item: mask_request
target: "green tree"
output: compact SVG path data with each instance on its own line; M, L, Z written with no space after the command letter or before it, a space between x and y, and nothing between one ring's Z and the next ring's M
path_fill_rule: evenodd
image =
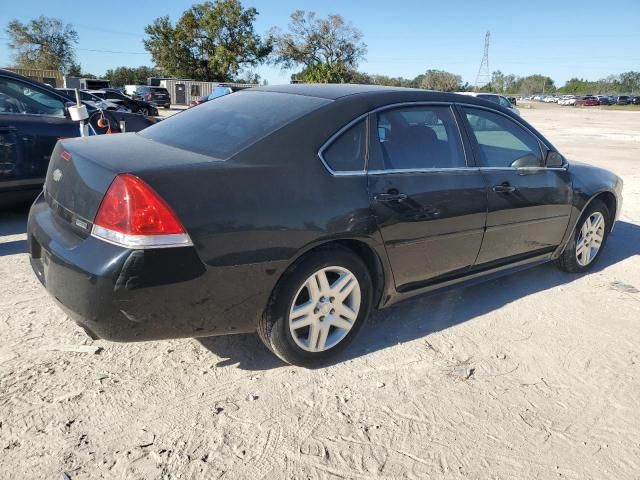
M110 69L105 72L104 78L109 80L112 86L117 86L147 84L148 77L160 76L159 70L153 67L145 66L141 66L133 68L124 66L113 69Z
M18 20L11 20L5 30L9 37L8 45L14 52L15 66L19 68L50 69L66 72L75 63L75 46L78 41L78 34L70 24L65 24L59 19L41 16L27 23L23 23Z
M238 0L219 0L194 5L183 13L174 27L168 16L158 18L144 29L148 37L143 42L145 47L151 54L156 65L168 75L191 78L206 81L231 81L244 69L257 66L266 60L271 51L271 45L254 32L254 23L258 13L255 8L244 8Z
M630 72L625 72L619 75L620 93L630 93L635 94L640 92L640 72L634 71L628 71Z
M315 12L306 12L302 10L297 10L291 14L291 19L286 33L275 27L270 32L270 40L273 44L274 49L273 56L274 62L286 69L302 67L302 71L294 75L295 80L319 83L341 83L361 80L362 76L357 71L358 63L363 59L366 52L366 45L362 41L362 33L349 23L340 15L330 15L326 18L318 18Z
M419 88L449 92L454 91L458 91L461 87L462 81L461 76L441 70L429 69L422 75L420 75L414 80Z

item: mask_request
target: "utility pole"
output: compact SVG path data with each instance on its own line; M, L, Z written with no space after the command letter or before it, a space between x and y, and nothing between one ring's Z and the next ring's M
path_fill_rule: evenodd
M475 86L477 90L491 82L491 78L489 66L489 53L490 37L490 33L491 32L487 31L485 36L484 51L483 57L480 65L476 79Z

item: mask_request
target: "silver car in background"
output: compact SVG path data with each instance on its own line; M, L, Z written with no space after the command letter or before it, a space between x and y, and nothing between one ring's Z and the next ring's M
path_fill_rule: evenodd
M503 107L509 109L518 115L520 115L520 111L506 96L494 93L470 92L455 92L460 94L472 96L496 103Z

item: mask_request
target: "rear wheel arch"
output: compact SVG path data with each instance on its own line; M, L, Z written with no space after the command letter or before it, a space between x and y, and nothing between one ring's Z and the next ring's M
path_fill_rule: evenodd
M366 242L360 239L354 239L347 238L343 239L333 239L309 246L301 251L289 264L281 273L270 295L271 297L285 277L295 265L308 255L319 250L341 249L345 249L357 255L365 264L370 274L373 285L373 290L372 307L377 308L387 287L387 282L390 276L390 272L383 266L383 260L373 247Z

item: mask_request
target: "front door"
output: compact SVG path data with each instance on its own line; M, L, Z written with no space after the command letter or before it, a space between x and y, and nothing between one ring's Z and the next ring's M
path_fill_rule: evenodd
M479 170L466 162L465 150L452 108L441 105L419 105L410 107L404 106L381 111L375 115L373 134L371 140L368 170L368 182L371 207L376 217L391 264L397 290L405 291L462 274L474 264L481 245L486 217L486 184Z
M177 84L175 85L176 91L176 103L182 105L186 104L186 91L185 84Z
M570 214L571 188L568 172L562 168L545 168L543 149L537 137L517 122L505 115L485 109L472 107L462 107L470 131L479 165L488 185L488 212L485 236L477 262L477 266L516 260L520 257L532 256L551 252L560 244L567 228Z
M41 185L46 173L50 156L54 146L59 138L79 136L79 126L64 116L64 101L47 91L13 79L0 77L0 134L3 144L0 148L2 166L0 176L3 189L28 188Z

